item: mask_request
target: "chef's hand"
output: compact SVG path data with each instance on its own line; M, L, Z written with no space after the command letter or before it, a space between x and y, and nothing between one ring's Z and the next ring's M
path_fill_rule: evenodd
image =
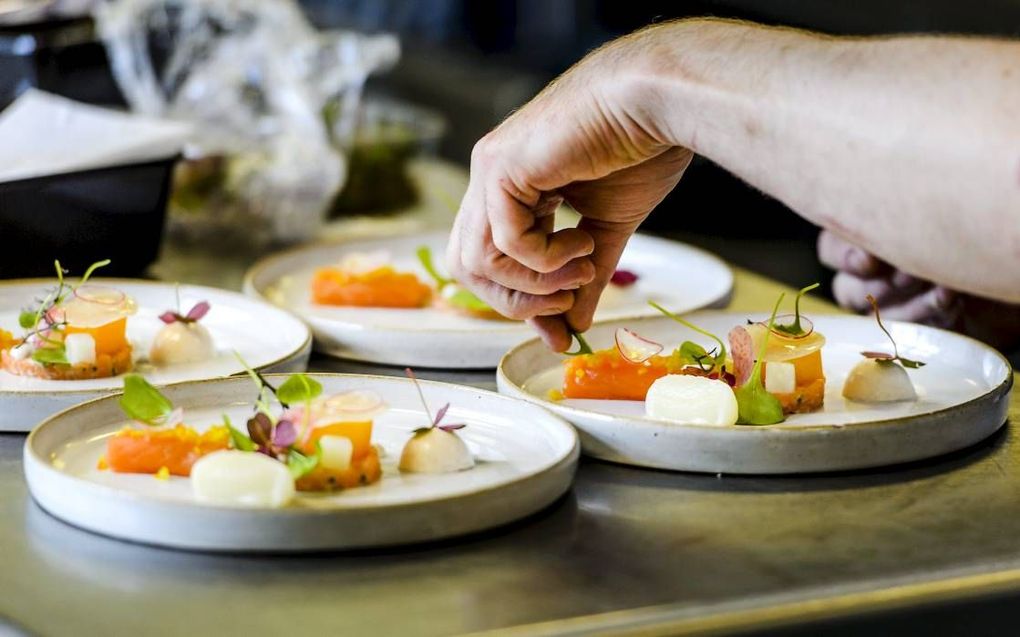
M823 231L817 240L820 261L837 271L833 284L833 294L841 306L863 313L872 310L866 296L872 294L879 303L883 317L926 324L958 331L977 338L1005 351L1020 347L1020 305L1008 304L958 292L912 276L877 258L861 248L828 231Z
M613 273L627 241L648 214L677 183L692 158L691 151L665 144L648 115L648 96L641 84L641 70L635 64L622 64L630 47L639 46L640 35L617 41L586 58L476 144L472 153L469 185L458 214L447 253L448 266L454 276L506 317L528 320L550 347L561 352L570 346L570 330L583 331L589 328L597 301ZM582 216L578 227L553 232L554 212L564 200Z

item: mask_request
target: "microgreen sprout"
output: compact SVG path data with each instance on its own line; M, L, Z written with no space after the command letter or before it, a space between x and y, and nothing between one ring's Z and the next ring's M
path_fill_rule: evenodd
M143 377L138 374L126 374L123 379L123 394L118 403L126 415L139 422L153 426L165 424L168 417L174 410L172 403Z
M474 312L492 312L493 308L453 279L441 275L434 264L430 247L422 245L417 249L416 254L422 266L434 281L438 290L442 293L448 289L453 293L443 294L443 298L449 305Z
M877 324L889 339L895 352L891 355L883 352L866 351L861 353L864 357L875 360L881 363L893 364L898 361L904 368L916 369L924 366L926 363L905 358L899 355L898 348L896 343L891 334L882 322L878 302L870 293L866 298L873 308Z
M768 328L763 339L749 379L744 385L735 388L734 392L738 406L738 423L749 425L769 425L784 421L783 407L779 400L765 389L762 377L765 354L778 309L785 295L780 295L775 305L768 323Z
M440 408L433 417L430 411L422 389L415 374L410 368L405 368L405 375L411 380L415 387L427 417L431 424L426 427L419 427L412 431L415 436L426 433L435 428L451 433L463 428L467 425L460 423L441 424L451 405L447 403Z
M177 300L176 304L177 308L176 312L168 310L157 317L164 323L169 325L175 322L186 324L194 323L202 319L212 307L207 301L201 301L197 303L185 314L181 313L179 285L176 290Z
M807 332L802 326L799 305L801 298L807 293L819 287L820 283L817 282L799 290L795 299L795 312L794 321L789 324L779 324L775 325L774 329L779 332L793 336L804 336Z
M582 333L571 330L571 337L577 341L577 349L574 351L567 351L563 354L570 356L588 355L594 353L594 351L584 338Z
M685 341L674 352L674 357L678 358L681 363L694 363L704 371L709 371L714 367L721 367L725 365L727 352L726 347L722 340L715 335L693 324L658 304L649 300L649 305L671 319L698 333L711 338L718 344L718 348L714 348L710 351L706 351L705 348L691 341ZM711 365L706 368L705 361L711 361Z

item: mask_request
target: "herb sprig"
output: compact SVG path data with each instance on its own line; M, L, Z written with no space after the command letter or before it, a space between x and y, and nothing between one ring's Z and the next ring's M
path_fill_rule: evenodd
M734 392L738 406L738 424L753 425L766 425L775 424L783 421L784 417L782 405L779 400L765 389L762 374L765 354L778 309L785 295L781 294L775 305L768 323L768 328L763 339L749 379L742 386L734 388Z
M413 430L413 434L416 436L427 433L433 429L439 429L449 433L467 427L462 423L457 423L441 424L449 409L451 404L447 403L440 408L433 417L430 411L426 399L417 378L412 369L405 367L405 374L411 380L415 387L423 407L426 415L430 421L430 425L426 427L420 427Z
M474 312L493 312L493 308L453 279L441 275L434 264L430 247L422 245L417 249L416 254L422 266L433 280L441 294L447 289L454 290L449 294L443 294L445 301L451 306Z
M867 351L861 352L862 356L875 360L881 363L892 364L899 362L904 368L917 369L926 365L924 362L908 359L900 356L897 345L891 334L882 322L878 303L873 295L868 294L866 298L873 308L876 321L880 328L890 340L894 351L892 355L883 352Z
M698 333L713 339L719 346L709 351L702 346L692 341L685 341L674 351L673 356L679 365L693 364L707 372L717 367L721 369L725 365L727 352L724 342L716 335L693 324L658 304L649 300L649 305L671 319Z
M563 355L572 356L589 355L594 353L594 351L585 339L582 333L571 330L570 334L572 338L577 341L577 349L573 351L565 351Z
M809 332L802 327L799 305L801 298L807 293L819 287L821 284L816 282L799 290L795 299L795 313L794 322L787 324L778 324L773 327L777 331L795 337L806 336Z

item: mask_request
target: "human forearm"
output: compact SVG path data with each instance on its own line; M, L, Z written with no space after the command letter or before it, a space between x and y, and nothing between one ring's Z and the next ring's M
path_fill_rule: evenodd
M815 222L857 243L904 270L937 282L1005 300L1020 301L1020 43L954 38L835 39L786 29L771 29L724 21L688 21L659 26L633 36L631 51L643 51L632 71L632 84L648 86L633 115L668 142L698 151Z

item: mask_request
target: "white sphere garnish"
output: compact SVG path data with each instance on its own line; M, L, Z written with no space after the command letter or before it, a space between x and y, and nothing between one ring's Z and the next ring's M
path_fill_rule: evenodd
M178 320L163 327L154 339L150 352L150 360L157 365L166 365L199 362L212 358L214 351L213 340L208 330L198 322L185 323Z
M455 472L470 469L475 465L474 460L466 444L456 433L444 431L436 426L425 432L414 434L404 447L400 458L399 467L401 471L415 473L429 473L434 474Z
M92 335L84 333L74 333L66 336L64 341L65 353L69 365L92 364L96 362L96 342Z
M284 464L260 453L225 450L215 452L202 457L192 467L190 479L194 496L199 502L236 507L283 507L295 496L294 480Z
M648 390L646 397L646 412L649 417L687 424L697 424L726 426L735 424L738 417L738 406L733 390L726 382L701 376L673 374L657 379Z
M906 370L900 365L894 362L883 362L873 359L865 358L852 368L843 387L842 395L847 399L862 402L892 402L917 400L916 392Z
M350 439L342 436L326 435L320 438L318 442L322 453L320 460L321 466L328 470L337 471L345 471L350 467L353 455L353 444Z

